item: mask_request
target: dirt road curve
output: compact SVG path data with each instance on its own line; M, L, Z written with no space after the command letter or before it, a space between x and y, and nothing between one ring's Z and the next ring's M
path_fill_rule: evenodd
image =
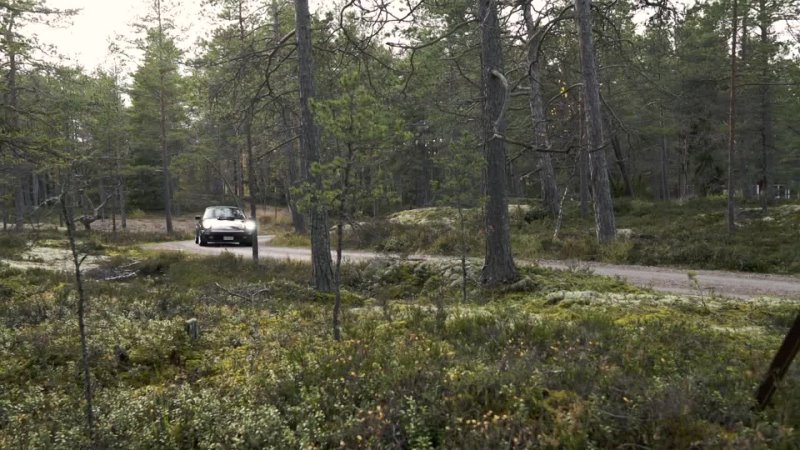
M696 295L714 293L719 295L743 298L752 298L764 296L773 296L800 300L800 278L784 276L704 270L692 271L695 282L690 279L688 270L643 266L614 265L599 263L581 263L543 260L535 262L542 266L557 269L586 268L598 275L621 278L632 284L651 288L657 291ZM249 247L223 246L200 247L192 241L178 241L144 245L147 249L179 251L195 254L219 254L226 251L248 257L252 252ZM273 236L264 235L259 237L259 256L279 259L310 260L310 250L302 248L276 247L265 245ZM381 256L377 253L358 251L344 251L344 261L362 261ZM413 255L409 258L432 259L448 259L448 258Z

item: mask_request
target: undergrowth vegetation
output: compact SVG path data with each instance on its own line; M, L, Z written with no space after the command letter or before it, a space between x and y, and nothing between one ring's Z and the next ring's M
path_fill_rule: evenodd
M126 232L122 231L114 232L91 230L93 231L75 230L76 242L81 246L81 251L101 251L109 247L131 246L145 243L195 239L193 234L182 232L176 232L169 234L162 232ZM22 232L6 231L0 231L0 258L17 259L28 249L32 247L44 247L68 249L68 244L64 239L64 230L42 228L33 230L26 230Z
M567 202L562 227L554 240L555 220L546 216L539 208L510 207L512 248L517 258L530 259L575 259L619 263L672 266L700 269L718 269L770 273L800 274L800 204L784 203L772 206L765 215L757 205L740 207L737 217L737 232L732 235L726 232L724 199L709 198L678 202L652 202L617 198L614 205L619 236L614 243L602 246L597 243L591 211L583 218L576 204ZM364 248L401 254L419 253L453 255L460 254L462 244L454 211L443 207L436 214L427 209L400 212L386 220L365 223L351 228L346 236L346 245L352 248ZM484 250L483 223L479 211L472 210L466 217L466 242L470 256L481 256Z
M475 284L478 267L469 268L469 302L461 303L458 268L448 263L381 260L343 267L344 340L335 344L330 333L331 296L310 290L308 265L266 260L259 265L228 254L212 258L191 258L176 253L148 254L136 265L138 276L119 283L88 279L90 305L87 319L99 438L106 448L172 449L177 448L466 448L797 448L800 444L800 373L796 364L778 390L773 407L762 413L753 411L755 389L797 311L794 302L767 299L751 301L661 295L579 271L553 271L535 267L523 269L524 281L501 291L485 291ZM84 431L75 297L69 275L37 270L0 269L0 448L84 448L87 444ZM200 338L192 341L183 328L189 318L198 319ZM107 264L129 265L122 255Z

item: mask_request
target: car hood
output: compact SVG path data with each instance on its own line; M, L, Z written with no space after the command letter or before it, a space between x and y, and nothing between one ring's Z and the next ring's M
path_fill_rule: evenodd
M238 219L236 220L229 220L207 219L203 219L202 224L203 228L216 231L241 231L245 230L245 220Z

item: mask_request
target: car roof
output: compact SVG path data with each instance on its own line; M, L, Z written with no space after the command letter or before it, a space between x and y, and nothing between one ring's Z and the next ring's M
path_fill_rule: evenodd
M237 209L241 209L240 207L236 206L217 205L215 206L209 206L205 209L207 210L209 209L220 208L226 208Z

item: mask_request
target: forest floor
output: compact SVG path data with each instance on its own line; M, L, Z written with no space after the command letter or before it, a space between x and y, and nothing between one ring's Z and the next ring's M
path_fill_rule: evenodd
M611 264L606 261L644 242L662 242L656 229L633 225L634 235L652 234L656 238L624 238L598 261L548 259L547 240L522 218L513 222L522 282L491 290L477 284L482 261L478 244L468 262L467 291L462 291L460 261L451 254L459 242L450 225L375 223L348 230L342 277L341 342L333 342L331 328L333 296L310 288L307 237L291 233L286 217L271 210L260 218L259 265L249 261L251 247L200 247L193 242L193 218L175 218L176 233L165 235L162 217L130 218L127 233L78 232L78 245L85 264L86 319L100 448L465 448L653 448L800 448L800 365L792 365L766 411L754 410L754 393L797 313L800 279L790 276ZM74 280L64 232L42 230L24 234L0 233L0 283L0 433L0 448L89 448L84 426ZM746 243L748 226L777 231L798 218L791 210L778 219L741 225L740 256L772 254L766 245ZM573 256L589 254L592 233L583 222L566 230L558 251ZM700 236L684 244L710 239L712 231L697 229ZM190 321L199 324L199 337L184 332ZM439 255L419 257L414 244Z
M523 249L523 254L516 256L517 263L522 266L537 265L548 268L586 272L603 276L619 278L634 285L662 292L703 296L721 296L743 298L768 297L800 297L800 277L729 270L697 270L698 266L690 265L680 268L639 264L625 264L624 260L601 261L593 260L596 256L577 253L573 256L539 250L537 255L524 252L531 244L526 240L515 246ZM200 247L186 237L194 235L195 219L190 215L173 216L173 226L178 240L165 241L163 216L149 215L145 217L127 218L127 231L132 235L140 236L143 243L148 235L156 236L160 242L143 244L143 249L179 251L199 255L210 255L229 252L248 258L252 252L249 247L214 246ZM308 261L310 257L307 240L291 233L290 218L286 209L262 208L257 212L262 231L271 233L259 235L260 257L287 260ZM21 257L3 258L14 268L52 268L69 271L71 264L69 252L64 249L32 246ZM388 244L386 249L374 250L374 246L346 242L345 259L356 262L385 257L398 258L401 253L403 258L451 261L457 257L430 254L439 252L414 249L408 252L399 252ZM112 219L96 221L92 226L93 230L111 232L114 226ZM403 247L405 239L394 229L385 241L399 240ZM90 256L84 267L89 270L103 259ZM452 230L436 230L436 219L430 225L435 234L453 235ZM517 239L524 238L531 231L517 230ZM719 245L724 248L730 246L732 242L724 242ZM418 237L423 235L412 229L411 234ZM746 254L740 257L746 260L753 258ZM621 246L629 246L623 239ZM121 225L118 219L116 225L119 230ZM644 228L640 222L636 228ZM544 244L533 244L538 248ZM652 212L645 208L643 212ZM693 245L687 241L686 246ZM639 214L628 214L635 217Z
M456 262L378 259L342 266L342 341L334 342L331 335L332 294L318 293L309 286L310 265L301 261L265 258L256 266L231 247L216 257L141 249L140 243L119 245L104 240L109 235L81 235L81 249L106 256L99 270L87 270L84 279L88 303L86 318L99 447L170 449L260 448L438 448L649 449L798 448L800 441L800 365L791 367L766 411L754 410L754 393L797 312L796 301L772 298L742 299L660 293L631 286L618 279L593 275L582 267L554 270L539 266L519 267L524 281L502 289L484 289L476 283L481 261L469 260L467 300L462 297L460 268ZM84 405L78 367L81 361L73 279L68 272L17 269L0 264L0 397L0 448L89 448L83 419ZM184 332L187 322L199 324L199 337Z

